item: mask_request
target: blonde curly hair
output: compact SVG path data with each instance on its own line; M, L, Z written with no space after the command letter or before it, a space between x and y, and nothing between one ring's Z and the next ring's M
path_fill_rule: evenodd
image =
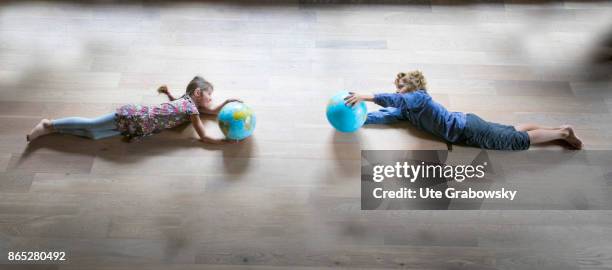
M398 86L398 90L410 91L423 90L427 91L427 82L423 74L420 70L415 70L407 72L401 72L396 75L396 86Z

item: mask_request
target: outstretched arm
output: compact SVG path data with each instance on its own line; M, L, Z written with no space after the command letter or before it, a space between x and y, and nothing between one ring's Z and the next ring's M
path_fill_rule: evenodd
M367 118L365 124L389 124L397 122L405 119L400 109L395 108L391 107L381 108L379 111L370 112L367 114Z
M360 94L352 92L349 92L349 94L346 98L345 96L345 103L350 106L352 106L362 101L374 102L374 95L372 94Z
M373 102L383 107L388 107L403 108L405 104L401 94L394 93L372 94L360 94L351 92L350 95L345 98L346 104L352 106L360 102L360 101L364 101Z
M202 113L210 114L213 115L217 115L223 107L224 106L229 103L232 102L242 102L242 100L234 98L231 98L224 101L224 102L215 106L213 105L209 105L209 107L201 107L199 108Z
M203 125L199 116L199 115L195 114L194 115L190 115L190 119L195 130L199 137L201 142L211 144L223 144L235 142L236 141L231 141L229 140L212 138L208 136L205 134Z
M165 94L171 102L172 101L176 100L176 99L169 91L168 87L165 85L163 85L159 87L157 91L161 94Z

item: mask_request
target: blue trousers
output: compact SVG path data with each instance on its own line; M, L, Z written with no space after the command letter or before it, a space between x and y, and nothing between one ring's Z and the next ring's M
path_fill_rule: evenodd
M466 116L466 126L464 132L464 143L468 145L486 149L503 150L527 150L530 146L530 140L527 132L521 131L517 131L513 126L500 124L486 121L474 114L468 113Z
M116 129L115 118L115 113L110 113L96 118L69 117L58 119L51 121L53 128L59 133L85 137L96 140L116 136L122 134Z

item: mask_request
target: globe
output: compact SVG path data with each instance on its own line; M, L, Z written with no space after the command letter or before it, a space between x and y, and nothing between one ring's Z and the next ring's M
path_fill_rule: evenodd
M360 128L365 122L367 114L367 108L364 102L360 102L352 106L346 105L344 98L348 96L350 92L342 91L333 96L329 101L326 114L329 122L336 130L343 132L353 132Z
M217 118L220 128L226 137L227 139L236 140L242 140L252 135L256 124L256 118L251 108L241 102L232 102L225 105L220 111Z

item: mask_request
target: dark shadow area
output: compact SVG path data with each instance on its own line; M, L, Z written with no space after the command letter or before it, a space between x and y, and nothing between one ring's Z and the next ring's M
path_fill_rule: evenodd
M563 149L567 149L571 147L566 141L562 140L557 140L555 141L543 143L540 143L529 146L532 147L546 147L557 146L562 148ZM474 149L478 149L477 147L471 146L461 143L458 143L453 145L456 145L465 147L469 147ZM449 149L449 150L453 150L452 149L453 144L448 144L450 148Z
M232 174L241 174L245 173L250 166L251 158L250 157L254 147L256 139L254 137L250 137L239 143L221 146L222 150L221 148L223 158L224 168L227 173Z
M211 151L221 151L223 159L224 167L227 173L234 174L242 174L248 169L250 162L252 153L255 146L255 140L254 135L236 143L220 145L207 144L203 144L201 148ZM212 115L204 115L201 117L203 121L209 121L217 123L216 116Z
M523 0L519 1L507 0L298 0L299 4L307 5L308 4L351 4L356 5L360 4L365 5L472 5L485 4L489 5L502 4L540 4L555 3L578 2L584 3L585 2L604 2L596 0L576 1L545 0Z
M330 127L332 133L329 142L333 149L334 161L342 174L347 176L354 175L359 168L354 166L359 157L361 136L360 132L358 131L351 133L346 133L340 132Z
M586 69L588 70L589 77L588 79L595 81L608 81L612 79L612 25L598 40L596 44L589 54L586 65Z
M593 63L607 64L611 64L612 62L612 29L606 33L601 40L599 45L594 52L592 58Z

